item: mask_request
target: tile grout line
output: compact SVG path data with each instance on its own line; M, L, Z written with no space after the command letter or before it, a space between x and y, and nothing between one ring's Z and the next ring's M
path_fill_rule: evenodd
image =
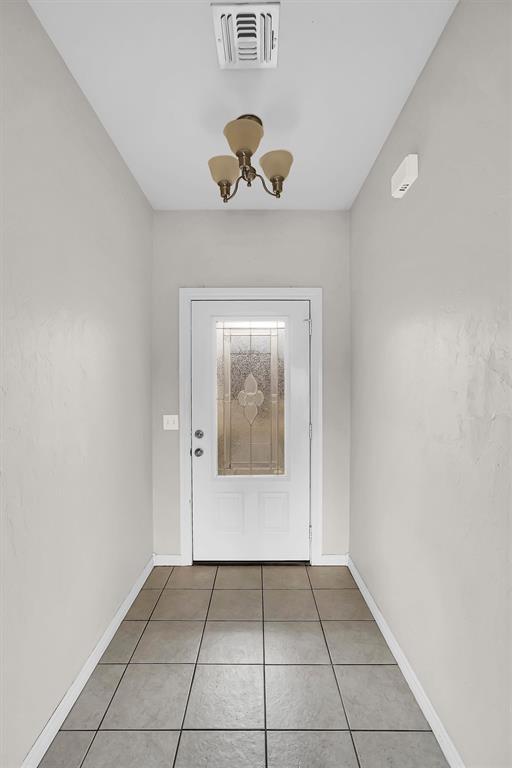
M206 613L204 618L203 627L195 661L194 667L183 714L181 726L175 750L174 758L172 764L172 768L175 768L176 764L185 722L186 715L191 694L194 682L200 654L205 631L212 599L214 592L219 567L217 564Z
M294 623L298 622L314 623L318 621L317 619L308 619L302 618L300 619L268 619L266 623ZM334 622L351 622L355 621L359 622L376 623L373 619L325 619L325 623ZM260 619L210 619L210 621L220 622L243 621L256 623L260 621ZM152 622L167 622L171 621L176 622L202 621L197 619L156 619L152 618ZM135 620L134 619L125 621L146 621L144 620ZM209 590L201 590L205 592ZM106 664L110 662L102 662Z
M298 622L313 623L318 622L318 619L309 619L301 618L299 619L267 619L267 623L294 623ZM359 622L376 623L373 619L324 619L324 623L335 622ZM260 621L260 619L216 619L209 620L219 623L237 621L242 621L256 623ZM181 622L202 621L198 619L156 619L152 618L152 622L167 622L171 621L176 623ZM145 620L135 620L124 620L127 621L147 621ZM106 664L111 662L102 662ZM209 590L201 590L205 592Z
M102 724L111 705L115 695L125 675L130 663L145 632L155 609L170 578L174 569L173 565L169 574L152 609L141 634L138 639L120 678L109 700L106 708L94 733L94 735L79 765L79 768L83 766L100 730ZM143 584L133 603L144 589L144 585ZM149 578L151 576L152 570L148 577ZM95 668L95 669L99 666L99 662Z
M372 729L355 728L351 730L355 733L402 733L407 734L411 733L428 734L432 733L431 729L382 729L384 728ZM198 727L196 728L183 728L183 732L221 732L225 731L232 732L246 732L263 733L264 728L247 728L243 727L237 728L233 727L229 728L214 728ZM180 729L164 728L132 728L103 728L102 733L118 732L122 733L129 732L149 732L178 733ZM310 727L308 728L268 728L270 732L280 733L309 732L325 732L326 728ZM74 729L61 732L65 733L93 733L94 731L90 729ZM332 733L349 733L349 728L331 728L326 731Z
M344 714L346 721L358 767L361 768L361 765L355 744L351 728L340 687L339 682L337 678L331 653L324 630L323 624L318 607L308 568L306 570L312 593L315 604L318 614L321 628L331 665L332 671L339 695Z
M163 662L143 661L139 662L135 661L130 661L131 665L162 666L190 666L193 662L185 662L169 661ZM268 665L275 666L315 666L319 667L326 666L331 666L331 661L326 662L272 662ZM198 662L198 666L263 666L263 663L243 662L238 662L235 664L231 662ZM391 662L379 663L360 662L356 663L340 663L339 666L372 666L379 667L390 666L397 667L396 663ZM101 666L115 665L116 666L123 666L124 662L104 662ZM204 620L190 620L190 623L204 623ZM314 624L320 624L321 622L308 621L303 623ZM243 622L247 620L234 619L233 622ZM291 621L285 623L301 623L301 619L295 622ZM175 620L166 620L171 624ZM207 622L211 624L215 622L215 620ZM76 730L74 729L59 729L62 730ZM280 622L265 622L268 623L281 623Z
M311 587L266 587L265 589L271 592L278 591L291 592L310 591ZM260 588L252 587L236 587L231 586L227 587L216 587L216 592L233 591L260 591ZM318 591L360 591L357 586L355 587L314 587ZM165 589L173 591L196 591L207 590L207 587L197 587L189 586L169 587L166 586ZM160 588L150 588L145 589L156 591ZM173 566L177 568L182 566Z
M260 565L261 591L262 619L262 639L263 661L263 697L264 719L264 740L265 762L265 768L268 768L268 747L267 724L266 699L266 670L265 647L265 624L264 601L263 565Z

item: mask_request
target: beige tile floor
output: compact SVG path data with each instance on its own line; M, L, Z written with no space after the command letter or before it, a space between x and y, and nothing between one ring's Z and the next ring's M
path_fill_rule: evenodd
M347 567L197 565L189 567L155 567L41 763L41 768L384 768L447 768L447 764L427 724Z

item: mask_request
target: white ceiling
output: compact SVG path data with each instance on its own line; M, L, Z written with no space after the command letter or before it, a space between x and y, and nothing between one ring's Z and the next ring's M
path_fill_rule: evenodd
M214 209L223 207L207 168L208 157L228 151L222 130L225 123L243 113L252 112L262 117L266 131L259 152L288 147L296 159L280 201L265 195L260 188L241 189L229 207L283 209L349 209L458 0L282 0L278 69L262 71L228 71L219 69L209 0L30 0L31 5L140 185L155 209Z

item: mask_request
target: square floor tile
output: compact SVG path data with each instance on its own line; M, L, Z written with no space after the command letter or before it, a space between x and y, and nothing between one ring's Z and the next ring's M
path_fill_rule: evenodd
M212 729L255 729L264 727L264 714L263 667L254 665L235 666L231 665L199 665L196 670L185 719L185 728Z
M327 730L348 728L333 670L330 666L301 665L297 666L276 666L268 665L266 669L266 696L267 728L272 729L294 729L301 730L310 729Z
M175 768L265 768L265 739L264 732L252 731L197 731L191 732L183 731L181 738Z
M166 664L133 664L128 666L127 670L102 723L102 729L142 729L180 729L194 668L194 665L182 664L178 665Z
M262 620L262 594L261 590L252 590L248 589L236 590L229 590L214 590L208 616L208 620Z
M309 589L310 585L305 566L285 566L263 566L263 585L264 589Z
M353 734L357 752L360 760L361 768L381 768L386 765L392 768L450 768L433 734L429 732L422 733L366 732Z
M394 665L385 666L379 665L368 666L364 665L340 666L335 667L350 727L355 730L429 730L429 726L413 696L398 666Z
M128 663L139 640L146 625L146 621L122 621L112 640L100 660L100 663Z
M261 589L261 567L248 565L246 566L232 566L227 565L223 566L219 566L217 576L215 583L215 589Z
M122 676L126 665L101 664L96 667L63 724L61 730L92 730L97 729Z
M179 736L179 731L99 731L84 762L83 768L168 768L172 765Z
M318 621L318 614L311 590L264 590L264 619L270 621Z
M55 738L39 764L39 768L80 768L82 761L95 734L95 731L60 731Z
M187 589L165 589L162 593L152 616L152 620L205 620L210 599L211 590Z
M331 589L358 588L347 566L308 566L308 573L313 588L322 589L326 588Z
M350 733L346 732L324 731L269 731L267 735L268 743L268 768L295 768L303 766L307 768L359 768L354 750Z
M320 616L322 620L373 620L372 615L359 591L355 589L315 589L314 592Z
M253 621L208 621L205 628L199 658L199 663L236 664L263 664L263 628L261 622Z
M132 659L132 663L192 663L196 662L204 624L204 621L150 621L147 626Z
M143 586L143 589L162 589L165 585L173 569L173 566L157 566L154 567Z
M137 596L132 604L125 617L125 620L148 620L158 600L161 590L157 589L142 589Z
M394 664L395 660L384 639L376 623L372 621L324 621L323 625L332 659L335 664Z
M330 660L320 622L307 621L305 622L265 622L265 663L270 664L329 664Z
M217 566L206 566L195 565L191 566L176 566L165 588L176 589L180 588L191 589L209 589L213 588Z

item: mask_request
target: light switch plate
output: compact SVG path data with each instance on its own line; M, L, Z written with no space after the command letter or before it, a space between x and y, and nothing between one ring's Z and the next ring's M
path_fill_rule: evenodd
M163 429L167 431L168 430L179 430L179 415L163 415Z

